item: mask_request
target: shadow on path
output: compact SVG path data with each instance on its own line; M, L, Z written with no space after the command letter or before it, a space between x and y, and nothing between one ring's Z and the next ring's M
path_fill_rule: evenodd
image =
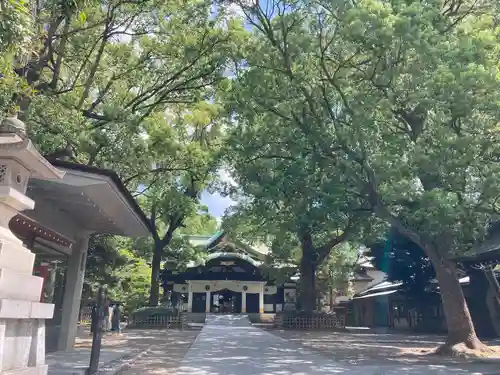
M408 365L426 364L431 365L443 364L460 366L471 362L461 358L449 357L443 357L425 354L445 342L446 336L430 335L420 335L401 332L387 333L361 332L339 332L312 330L274 330L268 330L271 334L290 341L297 345L302 346L326 356L345 365L368 365L377 364L383 361L389 361L395 364ZM491 340L487 345L499 345L500 341Z
M389 365L383 362L379 365L365 366L353 366L342 364L309 350L290 341L278 337L252 326L246 316L242 315L235 316L227 315L209 315L205 326L186 355L177 371L177 375L329 375L342 374L357 375L450 374L462 375L469 374L500 374L497 365L483 365L479 372L469 367L464 368L441 365Z

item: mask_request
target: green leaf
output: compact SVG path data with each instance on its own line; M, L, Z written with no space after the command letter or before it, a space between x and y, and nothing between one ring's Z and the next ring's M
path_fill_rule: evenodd
M80 22L82 25L86 23L87 17L86 13L83 10L78 13L78 18Z

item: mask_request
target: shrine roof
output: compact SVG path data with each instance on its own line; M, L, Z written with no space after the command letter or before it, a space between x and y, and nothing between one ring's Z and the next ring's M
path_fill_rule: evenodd
M470 250L462 254L456 256L455 259L456 261L465 262L479 262L500 261L500 233L497 233L489 239L477 245Z
M211 236L203 235L190 235L186 236L190 243L196 246L204 246L208 252L228 252L227 249L231 247L233 252L245 253L256 260L260 261L264 261L270 250L263 244L255 240L248 240L250 241L232 238L231 234L224 231L220 230Z
M75 236L85 232L92 233L101 233L135 237L146 236L150 234L149 221L135 200L114 171L90 166L62 161L52 161L53 165L65 173L63 178L59 180L50 180L35 178L30 178L27 195L36 202L34 210L24 213L29 219L57 233L70 241L74 241Z
M165 280L172 281L176 283L183 283L189 280L228 280L251 281L272 281L261 270L258 263L251 258L242 254L234 253L213 253L201 264L192 267L188 267L184 272L180 272L164 270L161 277Z

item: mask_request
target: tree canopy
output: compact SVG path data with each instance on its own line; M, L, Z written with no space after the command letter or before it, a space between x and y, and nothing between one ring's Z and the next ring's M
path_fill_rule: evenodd
M133 241L129 239L121 239L116 237L110 236L97 235L92 237L89 246L84 287L82 297L82 301L86 303L95 298L95 294L100 286L106 286L111 299L118 301L124 304L124 311L128 313L145 304L150 284L150 269L145 259L137 256L133 248Z
M388 1L334 2L329 1L299 2L286 0L243 7L254 36L248 50L246 66L239 71L234 86L234 116L243 137L259 136L273 141L262 150L267 157L278 154L290 146L290 138L296 139L302 152L311 152L322 164L322 176L341 173L343 186L381 220L390 225L424 249L436 269L449 331L448 348L463 341L470 348L483 348L476 338L451 255L464 250L483 238L489 223L497 217L498 185L494 183L498 175L498 76L498 50L497 3L485 1L480 3L436 1L422 2Z
M56 1L30 2L2 1L2 53L2 76L0 80L0 110L11 116L17 116L27 124L30 136L49 160L62 159L116 170L149 216L154 245L152 264L152 304L158 303L157 271L176 230L188 225L184 220L197 220L201 192L217 177L217 159L221 135L221 107L217 98L220 91L227 87L226 71L237 57L247 34L242 25L223 6L214 11L212 1L180 1L167 3L155 0ZM200 226L212 224L205 221Z
M491 223L498 221L500 133L499 46L499 3L491 0L424 1L380 0L345 1L341 0L239 2L245 24L223 4L214 5L211 1L106 0L46 1L26 5L18 0L0 1L2 16L0 27L0 108L6 116L17 116L29 125L29 133L49 160L61 158L117 170L148 213L153 238L151 304L158 303L158 271L176 232L198 215L201 192L214 184L220 166L228 167L237 182L240 201L237 213L247 215L244 231L258 231L283 258L301 248L301 277L307 291L314 291L317 267L328 257L333 247L349 237L362 242L372 233L392 227L426 253L439 281L449 333L447 348L462 343L474 349L485 349L476 337L452 257L483 240ZM307 293L306 309L312 309L314 293Z

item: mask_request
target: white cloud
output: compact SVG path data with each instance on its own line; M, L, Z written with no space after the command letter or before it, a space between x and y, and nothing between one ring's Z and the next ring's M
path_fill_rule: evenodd
M207 191L203 191L201 198L201 203L207 206L209 213L219 220L224 214L227 209L237 203L230 198L225 197L218 193L214 193L212 194Z
M211 12L212 14L216 14L219 9L223 9L225 13L226 17L219 22L222 22L217 25L220 27L225 27L224 23L231 19L237 19L244 20L246 17L244 12L243 7L249 7L257 4L257 0L242 0L240 1L224 1L212 7Z
M233 3L232 3L227 6L226 7L227 12L229 17L239 18L241 19L245 17L244 12L241 6L237 4Z
M221 181L230 185L234 187L239 186L231 175L231 173L229 170L225 168L221 168L218 172L218 176Z

